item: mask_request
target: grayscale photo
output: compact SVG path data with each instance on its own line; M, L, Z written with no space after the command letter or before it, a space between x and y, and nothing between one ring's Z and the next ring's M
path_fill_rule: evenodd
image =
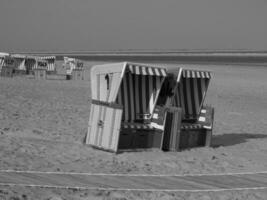
M134 0L0 0L0 200L168 200L267 200L267 0Z

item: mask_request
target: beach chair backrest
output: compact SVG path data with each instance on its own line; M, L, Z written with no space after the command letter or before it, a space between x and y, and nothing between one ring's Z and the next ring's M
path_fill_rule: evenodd
M175 93L174 96L172 104L177 107L181 107L183 111L183 119L186 120L196 120L198 117L205 98L208 87L211 77L211 73L207 71L187 70L183 69L181 78L179 82L177 82L177 88Z
M91 73L92 99L98 100L100 101L119 104L123 106L123 112L122 121L127 122L143 122L150 119L164 79L166 76L166 70L163 68L155 67L143 64L131 63L116 63L112 64L108 64L97 67L92 68Z
M25 60L25 65L26 71L30 72L31 71L33 70L36 63L36 62L35 58L28 58L28 56Z
M0 70L1 70L4 63L4 57L0 57Z
M52 72L56 70L55 65L56 57L54 56L44 56L40 57L42 60L46 60L47 62L47 71L48 71Z
M15 60L14 58L10 56L6 56L4 59L4 63L3 66L10 67L15 67L15 63L16 65Z
M142 123L150 120L154 109L155 105L157 99L164 79L166 75L165 69L161 68L157 68L141 64L135 64L129 63L126 65L126 69L119 88L118 95L116 99L116 103L123 105L123 110L122 121L127 122L140 122Z
M11 56L14 60L14 68L18 70L26 70L25 64L25 60L26 56L21 54L12 54Z

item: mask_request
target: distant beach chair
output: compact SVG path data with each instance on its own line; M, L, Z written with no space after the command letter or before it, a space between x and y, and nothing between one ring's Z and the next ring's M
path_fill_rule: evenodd
M38 80L46 80L47 77L45 76L47 76L46 71L47 73L48 61L41 59L36 59L36 60L35 64L33 68L34 74L35 79Z
M13 77L13 76L15 69L16 65L15 64L15 59L10 56L5 56L2 62L1 76L6 77Z
M64 57L64 64L63 64L66 70L66 79L69 80L83 80L84 77L83 76L84 69L83 62L81 60L74 58Z
M56 74L56 56L43 56L39 58L42 58L40 59L47 61L47 74Z
M13 59L14 57L15 62L14 75L25 75L26 73L26 67L25 63L26 59L26 55L16 54L12 54L13 55L11 55Z

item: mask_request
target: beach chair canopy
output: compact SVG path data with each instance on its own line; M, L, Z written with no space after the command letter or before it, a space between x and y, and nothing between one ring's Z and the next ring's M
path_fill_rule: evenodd
M17 54L12 54L13 55L11 55L13 59L14 57L15 63L15 68L19 70L26 70L25 62L26 58L26 57L25 55Z
M211 77L211 72L207 71L193 70L179 68L174 71L171 71L168 75L168 77L164 83L162 87L162 91L161 92L159 102L165 104L167 96L172 96L171 101L171 105L177 107L181 107L183 111L183 116L182 116L184 120L196 120L198 117L205 98L208 87Z
M3 64L3 66L9 67L13 67L13 69L16 65L16 63L14 62L16 62L14 58L11 56L5 56Z
M28 55L25 60L25 65L26 71L32 71L34 68L36 64L36 59L38 59L38 57L34 56L30 56Z
M91 83L92 99L95 100L110 103L115 103L123 106L123 110L122 119L123 122L133 122L150 118L156 103L157 98L159 94L162 84L166 75L166 70L163 68L150 66L145 64L133 63L123 62L125 63L119 63L99 65L95 66L91 69Z
M28 71L34 70L32 69L40 68L40 67L37 62L41 62L42 60L45 61L46 65L47 71L55 71L55 65L56 57L54 56L37 56L27 55L25 59L25 64L24 62L25 68Z
M1 53L0 51L0 72L4 63L5 56L9 56L8 55L7 53Z
M39 58L43 59L41 60L46 60L47 62L47 71L51 71L51 72L56 70L55 67L56 56L43 56Z

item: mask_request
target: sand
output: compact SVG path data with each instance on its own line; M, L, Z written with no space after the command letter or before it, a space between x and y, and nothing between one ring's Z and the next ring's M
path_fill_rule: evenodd
M162 152L158 150L151 150L144 152L129 152L116 155L111 153L97 150L83 144L83 140L86 133L90 107L90 90L89 69L96 62L87 62L85 81L70 81L54 80L38 81L24 77L6 78L0 78L0 169L51 171L113 173L156 174L187 174L238 172L267 171L267 78L266 80L267 68L259 66L203 65L182 65L187 68L212 70L214 74L206 99L206 103L213 105L215 109L215 120L212 147L191 149L180 152ZM240 199L266 199L267 191L249 192L245 191L234 193L228 192L221 195L230 195L220 199L230 199L235 195ZM207 198L198 197L197 194L185 194L180 197L188 195L186 199L206 199L217 194L208 194ZM161 199L179 199L178 196L167 195L166 197L152 196ZM140 199L137 194L123 194L125 198ZM165 64L169 68L174 68L176 64ZM151 194L146 193L144 199L150 198ZM33 190L29 189L25 192L34 194ZM8 192L13 195L14 188ZM256 195L255 197L246 197L251 194ZM43 188L35 194L42 193ZM88 195L95 195L90 191Z

